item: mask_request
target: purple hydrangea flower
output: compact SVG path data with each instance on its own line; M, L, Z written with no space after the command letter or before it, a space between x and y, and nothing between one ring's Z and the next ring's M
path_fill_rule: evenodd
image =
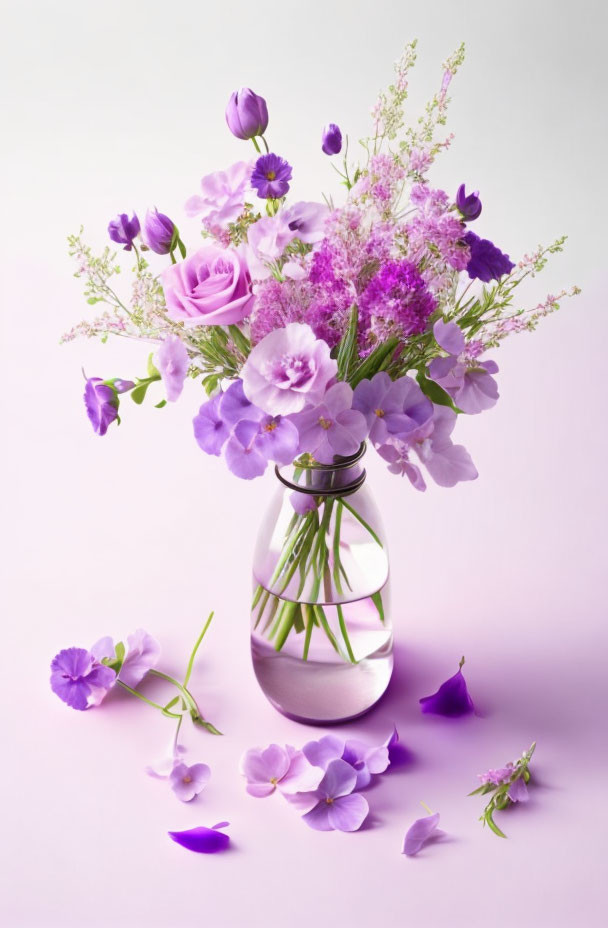
M337 830L351 832L359 829L368 815L369 807L364 797L358 793L353 793L357 780L357 772L343 759L334 759L330 763L314 795L316 803L312 809L303 816L303 820L313 829L323 831Z
M188 802L195 798L204 788L209 780L211 775L210 767L203 763L199 763L189 766L182 762L178 762L173 768L169 776L169 782L176 796L183 802Z
M286 160L272 152L258 157L251 178L251 184L257 191L259 198L281 198L289 191L289 182L292 177L292 168Z
M288 746L284 748L276 744L272 744L264 749L253 748L247 751L241 761L241 772L247 781L246 789L249 794L258 798L269 796L277 789L282 793L289 796L302 792L310 792L317 788L323 776L323 771L309 763L303 752Z
M322 151L326 154L330 156L338 154L341 150L342 146L342 134L340 129L335 123L331 123L324 127L322 135Z
M352 407L365 415L369 429L370 440L376 445L384 443L389 435L412 435L429 422L433 415L433 405L429 399L425 397L417 383L411 377L405 376L393 382L386 372L379 372L371 379L362 380L355 388Z
M222 400L222 394L218 394L201 406L198 413L193 420L195 438L199 446L205 453L219 456L229 436L229 429L219 411L219 407Z
M174 402L181 396L189 365L189 354L184 344L177 335L170 335L165 338L157 352L155 358L156 365L161 375L166 392L168 401Z
M352 408L353 390L346 382L338 382L328 389L319 405L305 408L302 412L293 415L291 419L299 432L299 451L311 454L319 463L332 464L336 455L348 456L356 453L369 432L364 414Z
M461 214L464 221L469 222L478 218L482 210L482 204L477 190L467 196L466 193L465 184L461 184L458 189L455 201L457 207Z
M170 253L176 227L172 220L167 216L159 212L157 208L147 211L146 217L144 223L143 237L146 245L154 252L161 255Z
M168 835L178 844L187 849L199 853L215 853L227 850L230 840L228 835L219 830L228 826L229 822L221 822L210 828L202 826L183 831L169 831Z
M135 212L130 220L126 212L117 216L108 224L108 233L111 240L118 244L124 245L124 250L131 250L134 242L140 232L140 222Z
M227 124L233 135L242 140L246 140L263 135L267 128L269 120L266 101L261 97L248 88L242 88L238 91L233 92L228 102L225 115Z
M462 240L470 247L470 258L467 265L467 271L471 279L478 279L486 283L492 280L498 280L503 276L510 273L516 265L510 261L508 255L501 252L491 241L481 238L471 231L467 231Z
M270 415L284 415L301 411L307 403L313 404L321 401L329 382L337 375L337 362L330 357L330 349L326 342L316 338L308 324L290 323L286 327L272 331L255 346L248 357L241 374L245 392L251 401Z
M491 375L498 372L498 365L492 360L482 362L477 358L475 344L467 345L464 335L457 323L438 320L433 327L433 333L438 344L449 356L432 359L428 369L428 376L442 387L453 399L457 407L467 414L477 414L494 406L499 397L497 384Z
M85 387L84 400L87 414L95 432L101 436L105 435L110 424L118 419L118 411L119 403L117 394L114 388L103 382L100 377L87 378Z
M408 830L405 837L402 852L407 856L413 856L418 853L427 841L435 834L440 818L439 813L435 813L417 820L413 824Z
M100 703L117 680L115 671L99 662L92 653L82 648L74 647L60 651L51 661L51 675L50 682L53 692L69 706L78 710L85 710Z
M474 705L468 691L462 671L462 667L464 663L464 658L462 658L457 673L442 684L437 692L430 696L424 697L419 700L422 712L442 715L450 717L457 717L474 712Z

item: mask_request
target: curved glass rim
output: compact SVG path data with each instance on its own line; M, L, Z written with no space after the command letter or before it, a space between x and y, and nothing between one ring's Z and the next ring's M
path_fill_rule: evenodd
M275 473L277 477L284 485L297 492L308 495L325 497L332 496L342 496L349 495L357 490L364 482L367 474L365 469L352 481L344 486L326 489L302 486L289 480L281 474L279 466L275 464ZM332 464L323 464L314 460L304 461L297 459L289 465L282 466L291 466L297 469L324 472L328 473L347 469L355 465L365 454L367 446L366 442L362 442L357 452L351 456L345 457Z

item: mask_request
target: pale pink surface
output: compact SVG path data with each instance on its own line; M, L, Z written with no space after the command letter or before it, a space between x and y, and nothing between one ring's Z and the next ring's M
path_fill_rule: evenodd
M599 101L602 24L571 9L549 18L543 4L511 3L499 22L488 22L486 4L467 3L468 22L457 4L437 3L424 11L386 2L384 14L361 21L323 3L324 27L306 15L291 27L268 3L218 11L187 4L169 18L165 5L106 4L103 17L69 2L12 10L17 32L2 65L21 78L8 104L8 189L4 201L3 501L7 531L2 562L4 608L1 923L11 928L138 926L233 928L288 925L501 928L521 922L543 928L598 927L604 923L606 717L605 528L605 318L603 164L592 100ZM64 252L64 233L84 222L95 245L105 244L105 223L119 209L157 204L173 214L203 174L248 154L222 127L224 96L245 79L268 97L274 137L292 141L295 198L314 198L330 181L317 147L321 123L335 112L358 138L376 87L386 81L401 38L418 34L425 53L415 78L417 100L435 85L437 65L462 36L470 37L468 64L454 85L455 147L433 175L454 191L463 178L483 192L485 230L514 255L567 229L572 247L531 289L538 298L563 283L578 282L586 293L531 336L518 336L497 353L501 398L496 408L457 427L481 474L478 481L421 495L368 455L369 478L385 514L393 558L397 670L387 698L364 720L336 730L342 736L383 741L396 721L411 762L382 777L367 793L371 815L359 834L316 833L278 795L260 802L246 794L238 763L245 748L275 742L301 745L324 732L285 721L269 706L255 684L248 653L249 562L256 528L274 484L270 473L253 488L230 476L222 463L201 454L190 433L201 388L188 383L179 404L160 410L125 402L123 425L99 440L81 409L81 363L90 375L144 376L146 349L118 341L57 346L58 334L87 313ZM143 773L170 741L171 723L117 691L99 709L80 714L65 707L48 689L48 663L59 648L146 628L163 645L162 669L182 673L187 653L211 607L217 609L191 687L223 738L186 728L187 763L208 762L213 776L200 798L182 805L167 785ZM510 838L502 842L477 821L484 799L466 797L483 771L512 759L537 739L529 803L497 818ZM416 702L454 672L464 652L466 680L483 716L455 722L421 715ZM171 842L165 832L229 819L233 850L216 858L191 854ZM405 831L422 813L419 799L440 812L444 837L411 860L400 854ZM277 28L271 66L250 43L257 24L270 15ZM314 49L319 69L286 82L295 43ZM502 140L505 114L525 139ZM162 61L163 79L149 82L153 60ZM577 68L560 68L557 53L573 55ZM199 230L176 217L185 237ZM519 68L524 51L535 67Z

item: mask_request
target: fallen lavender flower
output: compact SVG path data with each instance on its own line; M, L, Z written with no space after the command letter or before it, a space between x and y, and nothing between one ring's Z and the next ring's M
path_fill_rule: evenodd
M487 773L478 775L482 785L468 795L486 795L492 793L491 797L480 818L484 825L488 825L495 834L506 839L505 833L494 822L493 815L496 810L502 810L516 802L526 802L529 798L527 785L531 778L529 767L531 759L536 747L536 741L531 746L517 761L507 764L504 768L490 769Z

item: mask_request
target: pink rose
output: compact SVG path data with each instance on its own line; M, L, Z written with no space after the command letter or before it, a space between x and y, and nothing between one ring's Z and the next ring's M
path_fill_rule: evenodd
M232 249L223 249L209 243L183 261L167 268L161 276L169 317L177 321L182 321L189 327L204 324L233 324L242 321L249 313L252 301L251 280L244 260L238 252Z

